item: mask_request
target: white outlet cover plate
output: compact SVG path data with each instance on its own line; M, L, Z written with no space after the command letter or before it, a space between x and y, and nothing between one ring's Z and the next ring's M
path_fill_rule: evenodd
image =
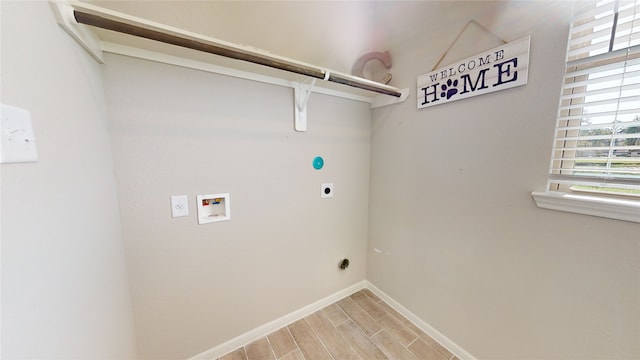
M187 195L179 195L175 196L171 196L171 210L173 218L180 217L188 216L189 214L188 203L188 199Z
M324 183L322 184L321 185L321 198L331 198L333 197L334 189L333 190L334 184L332 183Z
M1 104L0 111L0 163L9 163L32 162L37 161L37 152L34 134L31 123L31 116L29 111L15 107Z

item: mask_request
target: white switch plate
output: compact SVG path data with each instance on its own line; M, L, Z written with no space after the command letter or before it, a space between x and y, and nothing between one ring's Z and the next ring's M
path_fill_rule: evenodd
M321 184L321 198L332 198L333 196L333 183L325 183Z
M31 117L29 111L15 107L1 104L0 111L0 163L8 163L33 162L37 161L37 153L35 139L31 123Z
M188 199L187 195L179 195L177 196L171 196L171 210L173 218L180 217L189 216L188 203Z

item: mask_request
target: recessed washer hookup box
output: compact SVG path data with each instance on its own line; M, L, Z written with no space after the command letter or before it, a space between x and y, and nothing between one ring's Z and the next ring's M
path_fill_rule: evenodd
M229 193L219 193L221 194L199 195L197 196L198 224L204 224L223 221L230 220L230 197Z

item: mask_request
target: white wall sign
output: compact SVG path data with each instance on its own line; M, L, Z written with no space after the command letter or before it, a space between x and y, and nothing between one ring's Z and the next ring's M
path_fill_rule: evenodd
M438 69L417 78L417 105L418 109L506 89L527 84L530 41L530 36L503 45L466 59Z

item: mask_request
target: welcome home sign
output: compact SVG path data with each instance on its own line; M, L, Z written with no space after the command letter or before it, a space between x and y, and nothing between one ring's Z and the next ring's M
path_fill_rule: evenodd
M417 109L424 108L466 98L524 85L527 84L530 42L530 36L511 42L458 62L438 69L417 78Z

